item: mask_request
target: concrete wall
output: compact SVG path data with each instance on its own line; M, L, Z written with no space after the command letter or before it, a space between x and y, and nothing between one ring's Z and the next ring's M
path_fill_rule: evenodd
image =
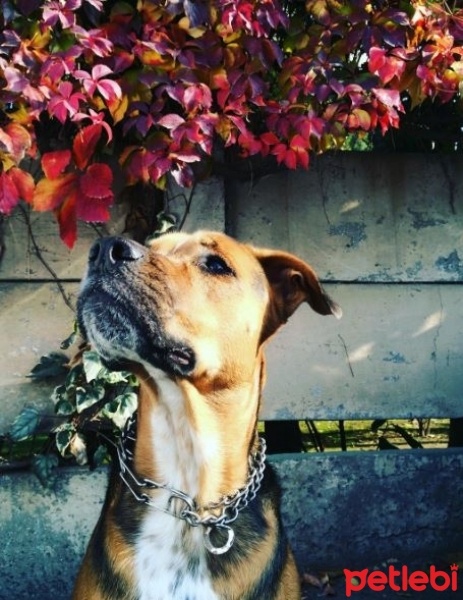
M283 518L301 571L308 571L365 568L389 559L440 562L442 558L462 549L461 521L463 514L461 503L463 492L463 452L454 449L437 453L431 451L363 452L278 456L272 457L270 461L278 473L283 489ZM0 492L1 511L0 532L2 540L0 574L0 600L64 600L70 597L74 578L87 542L101 509L107 477L106 471L102 469L91 473L83 469L67 469L61 473L53 490L43 489L35 477L29 474L2 476Z
M303 306L269 346L269 381L262 415L267 418L359 418L425 416L463 416L460 399L463 386L462 352L463 316L462 284L463 272L463 172L460 157L385 156L343 154L318 158L307 173L283 173L252 182L226 182L227 229L242 239L293 251L310 261L346 314L341 321L316 315ZM282 457L272 459L283 483L285 520L301 567L364 567L377 560L403 556L435 556L439 551L463 550L461 474L463 455L459 450L356 453ZM58 478L55 489L45 491L30 473L0 475L0 599L67 598L77 565L100 510L107 473L68 469ZM73 313L61 300L56 284L35 258L29 231L18 214L7 222L7 251L0 267L0 350L5 358L0 365L0 433L6 429L25 402L51 411L48 396L51 386L33 384L25 377L41 355L55 349L71 329ZM70 253L56 240L55 225L44 216L32 216L41 220L36 229L37 240L74 302L93 232L84 227L77 250ZM197 191L186 229L226 227L222 184L215 180ZM120 216L110 227L117 232L122 228Z
M253 183L228 182L226 188L231 230L239 238L251 240L257 245L287 249L304 258L316 269L327 290L345 311L341 321L319 316L307 309L298 311L269 348L269 377L263 414L265 418L342 418L432 416L460 416L463 384L463 353L461 347L463 331L463 177L461 156L387 155L341 153L315 159L309 171L272 175Z

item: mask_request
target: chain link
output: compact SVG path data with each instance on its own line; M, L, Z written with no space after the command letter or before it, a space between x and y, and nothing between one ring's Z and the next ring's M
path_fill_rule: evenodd
M120 477L136 500L184 521L193 527L203 526L205 547L213 554L222 554L228 551L233 543L235 535L233 530L230 526L237 518L239 514L248 504L254 500L261 486L265 470L266 444L264 439L259 436L259 447L248 459L249 473L246 485L238 490L233 494L223 497L220 501L208 504L202 507L197 506L195 500L185 493L179 490L146 478L138 478L130 467L134 457L132 448L136 440L135 434L136 421L135 416L131 416L127 421L119 442L117 449L120 467ZM155 503L149 494L136 490L152 490L161 489L167 491L169 495L166 508L161 507ZM226 542L221 546L214 546L209 538L213 530L225 532L227 536ZM201 516L204 512L219 511L220 513ZM184 506L179 510L178 503Z

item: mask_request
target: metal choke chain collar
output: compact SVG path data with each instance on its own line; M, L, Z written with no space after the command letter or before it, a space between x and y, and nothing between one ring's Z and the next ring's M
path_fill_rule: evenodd
M136 419L134 415L127 420L121 435L117 450L120 466L120 477L133 495L138 501L172 516L181 519L193 527L204 526L204 543L207 550L211 553L217 555L226 553L233 544L235 536L234 530L230 525L236 520L239 514L256 496L261 486L265 468L266 444L264 438L259 438L259 448L248 458L249 468L248 478L245 486L229 496L225 496L217 502L198 507L194 499L184 492L146 478L137 478L131 467L134 458L133 451L136 438ZM140 490L152 490L161 489L169 492L169 498L165 509L156 504L149 494ZM210 538L213 529L227 533L227 541L221 546L214 546ZM182 510L177 510L173 507L174 501L179 501L184 504ZM201 518L200 514L220 510L220 514L210 514Z

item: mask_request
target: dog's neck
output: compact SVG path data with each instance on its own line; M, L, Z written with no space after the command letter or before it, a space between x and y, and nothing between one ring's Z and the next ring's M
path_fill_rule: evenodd
M184 379L175 381L160 371L147 367L144 377L140 377L140 389L134 464L137 475L150 479L182 491L195 499L198 506L204 506L217 501L224 496L231 495L246 484L248 473L248 457L257 444L256 425L260 396L262 361L258 361L253 375L248 382L230 388L217 390L204 395L191 383Z

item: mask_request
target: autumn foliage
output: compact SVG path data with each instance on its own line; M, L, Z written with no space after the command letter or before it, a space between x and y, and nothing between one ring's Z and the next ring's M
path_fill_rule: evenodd
M224 148L237 148L242 156L270 155L289 168L308 167L310 154L340 147L348 134L390 130L399 126L404 99L413 107L430 98L442 104L456 98L463 78L463 11L439 2L416 0L316 0L279 2L275 0L53 0L1 0L3 21L0 36L0 211L7 214L22 200L38 211L54 211L63 241L71 248L76 239L76 219L94 222L106 221L114 198L113 181L116 174L126 187L141 182L163 188L169 175L184 187L194 183L199 162L203 173L219 142Z

